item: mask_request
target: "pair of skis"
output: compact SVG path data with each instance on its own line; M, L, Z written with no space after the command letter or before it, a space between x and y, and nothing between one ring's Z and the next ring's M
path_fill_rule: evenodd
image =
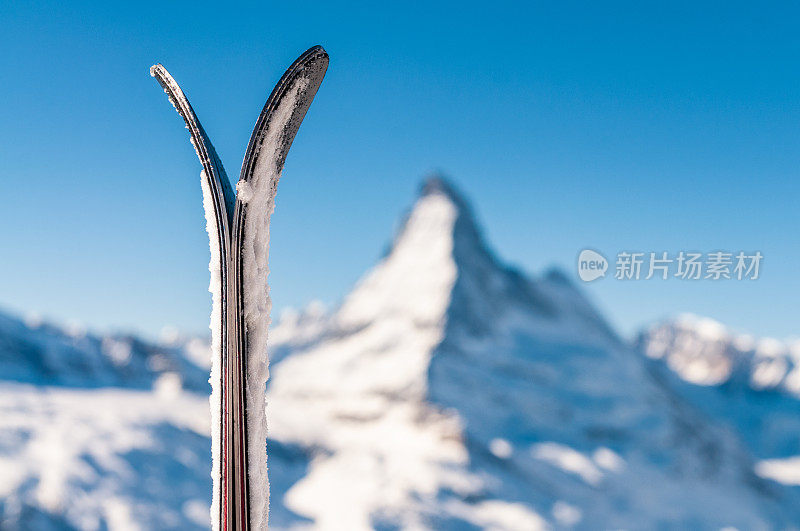
M315 46L306 51L289 67L271 93L257 121L246 151L236 195L215 150L184 93L164 67L158 64L151 68L151 75L156 78L185 122L203 169L204 200L212 253L212 283L210 290L216 295L211 327L215 337L216 372L212 369L212 383L220 392L212 393L212 418L219 419L219 430L214 430L215 477L212 510L212 528L227 531L266 529L268 514L268 485L266 481L266 438L264 392L266 373L265 341L269 307L266 281L269 220L278 181L289 149L327 70L329 56L321 46ZM214 269L220 272L215 280Z

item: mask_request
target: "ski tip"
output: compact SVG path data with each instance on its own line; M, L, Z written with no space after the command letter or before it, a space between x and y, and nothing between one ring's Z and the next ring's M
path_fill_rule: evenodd
M166 69L161 63L156 63L155 65L151 66L149 70L151 76L157 79L163 85L166 80L172 80L172 77Z
M300 64L307 65L319 61L324 65L324 69L326 69L329 62L329 56L326 50L320 45L314 45L303 53L295 62L294 64Z
M314 45L306 51L303 55L311 55L320 54L326 56L324 57L328 57L328 54L326 50L320 45Z
M295 60L286 71L276 87L275 93L290 80L301 76L305 77L311 82L307 90L312 100L326 73L329 63L329 56L325 49L320 45L315 45L308 49Z
M150 67L149 71L151 76L157 78L167 78L171 77L165 67L160 63L156 63Z
M290 66L286 71L284 75L285 79L293 76L302 71L312 71L316 70L320 78L324 75L327 69L329 61L329 56L326 50L320 45L316 45L311 47L301 54Z
M162 64L158 63L150 67L150 75L155 78L167 94L175 107L178 108L177 100L184 98L182 91L174 79Z
M184 120L188 129L190 121L197 122L194 112L188 102L180 87L174 79L160 62L150 67L150 74L159 84L167 95L170 102Z

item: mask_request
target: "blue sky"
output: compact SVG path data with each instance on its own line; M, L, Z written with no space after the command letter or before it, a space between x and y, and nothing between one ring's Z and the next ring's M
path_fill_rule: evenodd
M402 212L412 202L420 179L433 170L445 171L472 201L491 243L501 256L534 274L555 263L574 274L577 252L588 246L611 256L622 250L759 250L765 256L760 280L754 282L596 281L586 290L625 335L651 320L686 311L715 317L738 330L781 337L797 335L800 198L800 44L797 9L784 5L674 3L648 8L636 3L557 3L528 6L506 3L411 4L261 3L215 5L197 2L71 3L11 1L0 4L0 66L5 75L0 87L0 195L4 200L0 215L0 307L20 313L34 312L62 321L73 319L97 329L123 329L155 334L164 324L204 333L209 313L207 254L199 183L199 165L181 123L147 69L161 61L184 87L231 175L236 177L252 127L264 100L286 66L311 44L323 44L332 57L328 74L288 157L273 220L271 285L276 308L303 305L315 297L333 305L382 253Z

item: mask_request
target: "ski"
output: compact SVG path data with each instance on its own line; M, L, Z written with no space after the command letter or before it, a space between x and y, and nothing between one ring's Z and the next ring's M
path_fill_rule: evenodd
M219 396L212 396L212 420L217 426L212 435L212 447L218 455L214 459L212 474L214 481L214 491L212 495L212 518L218 519L214 529L219 529L228 511L226 491L228 473L229 432L226 428L227 410L225 406L230 387L227 380L228 350L228 279L232 218L235 201L234 192L218 156L186 96L175 80L160 63L150 68L151 75L157 80L184 121L190 133L190 139L203 168L204 207L206 202L205 194L210 192L216 231L209 230L210 246L212 250L212 260L218 260L218 277L212 274L210 292L220 294L219 307L211 315L219 315L219 323L212 322L212 343L215 343L212 376L216 375L218 381L212 382L212 389L218 390ZM214 236L216 240L217 257L213 256ZM209 220L209 212L205 214Z
M249 500L250 515L237 515L244 521L250 520L253 529L265 529L268 516L268 484L266 474L266 448L265 387L260 383L267 380L266 340L269 310L268 269L268 256L258 256L268 250L270 219L277 187L288 151L325 75L328 65L328 55L321 46L315 46L303 53L285 72L264 105L249 141L238 184L232 230L233 246L231 250L231 314L227 317L233 329L228 336L230 351L240 354L232 362L232 374L237 390L247 389L247 396L232 394L234 402L228 404L241 420L235 434L240 462L231 468L235 471L247 470L251 473L246 477L237 477L231 486L240 490L228 495ZM246 460L247 466L242 468L242 459ZM248 415L257 415L255 422Z
M204 203L212 254L210 290L214 296L211 327L214 359L212 363L212 421L218 427L212 434L214 489L212 503L212 528L228 531L267 529L269 497L266 463L265 383L268 372L266 344L270 305L267 281L269 226L277 186L288 151L325 75L329 58L322 46L314 46L304 53L289 67L271 93L259 116L249 142L235 194L213 147L183 91L161 64L151 67L151 75L157 79L184 120L203 168Z

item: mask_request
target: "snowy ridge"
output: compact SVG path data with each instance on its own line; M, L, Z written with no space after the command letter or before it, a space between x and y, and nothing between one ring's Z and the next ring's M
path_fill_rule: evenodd
M800 341L784 342L771 338L757 339L751 336L730 331L722 324L711 319L685 314L676 319L656 324L641 334L637 342L649 358L662 360L686 381L700 385L717 385L728 382L748 386L756 390L773 390L788 393L800 399Z
M207 392L206 343L196 339L182 340L178 338L170 343L152 344L131 335L118 334L101 336L90 333L78 326L59 327L33 317L24 321L0 313L0 381L13 381L41 385L52 385L66 387L122 387L138 389L152 389L164 378L178 382L186 391Z

